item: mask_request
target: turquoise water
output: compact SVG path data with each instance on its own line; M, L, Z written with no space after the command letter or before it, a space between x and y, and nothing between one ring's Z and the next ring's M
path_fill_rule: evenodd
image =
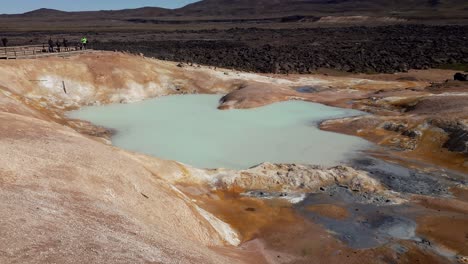
M182 95L162 97L132 104L119 104L87 107L69 113L69 117L87 120L98 125L117 130L117 134L112 137L113 144L122 148L147 154L166 159L176 160L200 168L223 168L244 169L264 162L317 164L324 165L336 165L348 158L359 150L367 147L368 143L360 138L319 130L316 123L320 120L362 114L358 111L329 107L324 105L299 101L282 102L259 108L246 110L217 110L218 102L221 96L215 95Z

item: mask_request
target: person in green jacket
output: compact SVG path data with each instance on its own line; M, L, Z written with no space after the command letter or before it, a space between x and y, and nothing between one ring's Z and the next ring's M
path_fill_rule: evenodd
M84 36L81 40L81 49L87 50L86 49L88 43L88 39L85 37Z

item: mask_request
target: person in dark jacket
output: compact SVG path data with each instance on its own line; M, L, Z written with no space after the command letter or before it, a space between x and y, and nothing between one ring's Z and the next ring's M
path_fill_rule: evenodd
M64 38L62 42L64 50L65 51L69 51L68 46L68 40Z
M8 40L9 39L5 38L0 39L2 40L2 43L4 47L7 47Z
M57 52L61 52L61 43L58 39L56 40Z
M49 48L49 52L54 52L54 43L52 39L50 38L48 41Z

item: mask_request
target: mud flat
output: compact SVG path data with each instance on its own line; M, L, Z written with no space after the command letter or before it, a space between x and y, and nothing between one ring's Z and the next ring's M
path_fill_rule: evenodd
M0 210L5 217L0 218L0 262L74 262L261 263L309 263L314 260L329 263L361 262L388 263L454 263L466 261L468 223L466 154L462 148L452 148L452 142L465 142L462 135L467 123L465 84L445 80L454 75L452 71L419 71L398 75L359 76L291 75L262 75L205 67L178 67L176 63L111 52L103 52L64 59L53 58L27 61L8 61L0 65L0 151L5 154L0 157ZM154 97L195 93L224 94L219 109L260 109L273 103L291 100L315 102L368 112L373 114L328 120L320 123L322 129L361 137L378 145L380 149L364 153L342 165L327 167L305 164L283 164L263 163L248 169L201 169L180 163L124 150L110 144L111 133L86 121L67 118L66 112L92 105L135 102ZM436 107L454 99L462 103Z

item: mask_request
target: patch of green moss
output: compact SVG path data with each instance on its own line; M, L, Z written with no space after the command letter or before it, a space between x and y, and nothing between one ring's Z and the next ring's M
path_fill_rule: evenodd
M442 69L446 69L460 71L468 71L468 64L462 63L457 63L453 64L443 64L437 67L437 68Z

